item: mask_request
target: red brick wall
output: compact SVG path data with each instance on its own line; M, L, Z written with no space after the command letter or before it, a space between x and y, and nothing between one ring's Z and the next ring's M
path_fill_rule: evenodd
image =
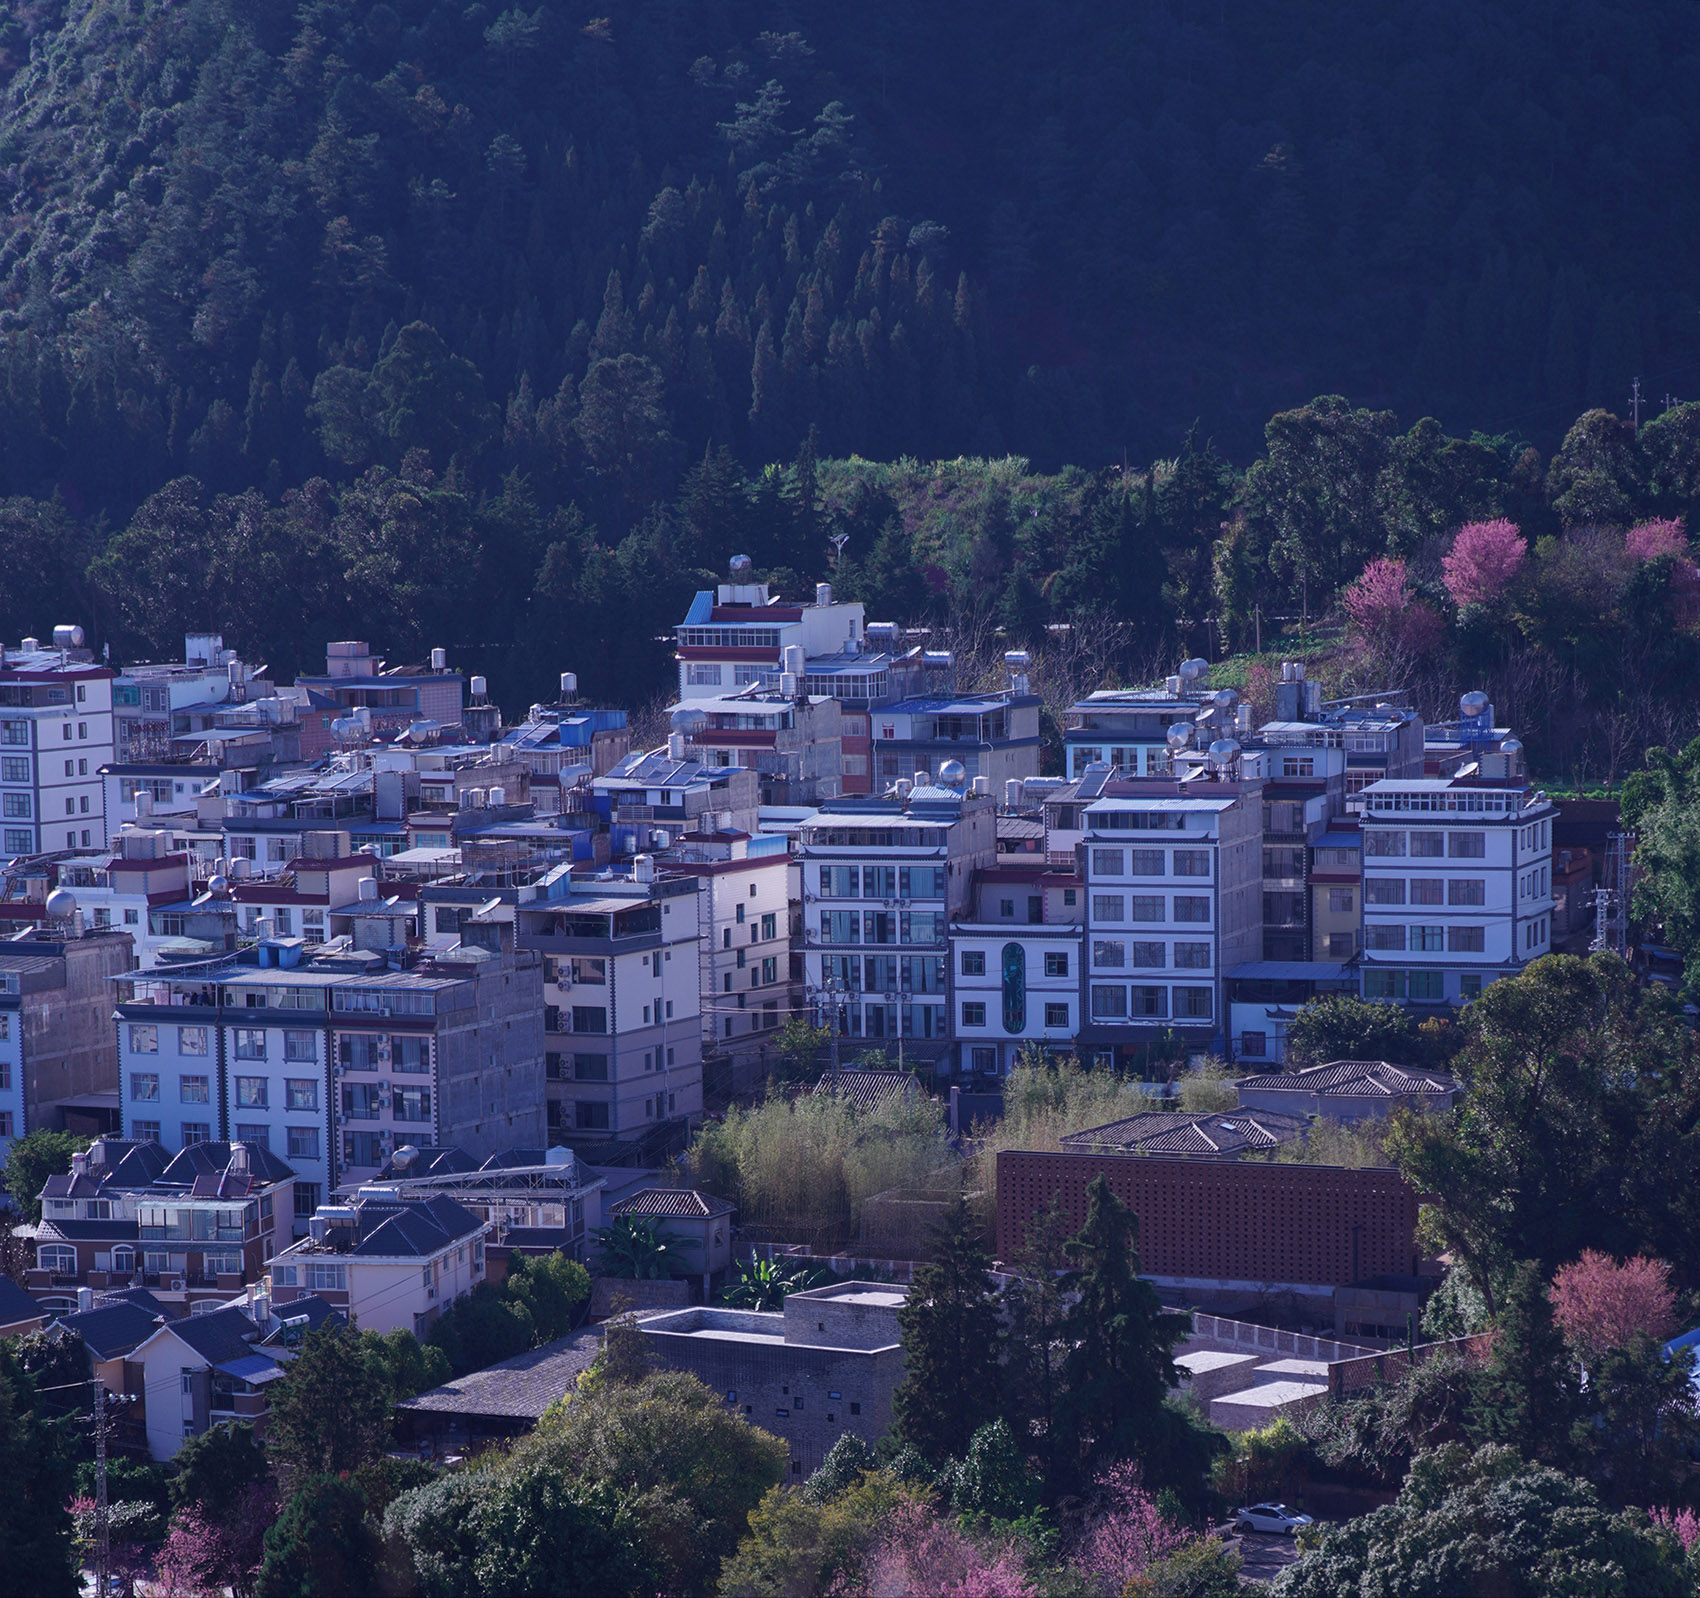
M1396 1172L1234 1161L1196 1161L1098 1153L1048 1153L1009 1151L998 1154L997 1251L1007 1261L1019 1250L1029 1218L1056 1198L1071 1232L1085 1220L1087 1184L1104 1172L1111 1188L1140 1218L1139 1251L1144 1272L1150 1275L1328 1286L1378 1274L1412 1273L1418 1196ZM1354 1273L1353 1228L1358 1228Z

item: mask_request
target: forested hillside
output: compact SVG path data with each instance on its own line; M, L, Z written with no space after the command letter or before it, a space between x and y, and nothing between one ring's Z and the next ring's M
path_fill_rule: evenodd
M217 488L283 487L428 449L488 482L503 437L547 498L592 484L623 523L713 440L751 466L791 456L815 424L823 455L1024 455L1048 467L1170 454L1193 421L1244 460L1268 415L1322 391L1471 429L1521 432L1549 450L1585 405L1621 406L1636 374L1653 394L1698 392L1700 321L1683 269L1700 241L1693 99L1700 17L1681 0L1262 6L1246 0L1118 6L638 0L604 16L570 0L514 8L433 0L257 5L228 0L39 0L0 8L8 84L0 120L0 493L63 491L69 507L121 514L184 470Z

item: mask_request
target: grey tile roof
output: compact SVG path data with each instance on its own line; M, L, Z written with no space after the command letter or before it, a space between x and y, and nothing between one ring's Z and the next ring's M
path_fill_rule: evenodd
M0 1276L0 1326L12 1325L46 1315L46 1311L21 1287L8 1277Z
M1177 1112L1148 1112L1060 1138L1062 1147L1071 1150L1105 1149L1157 1154L1221 1157L1271 1149L1300 1136L1308 1126L1307 1118L1273 1112L1239 1110L1204 1114Z
M545 1409L573 1387L579 1375L588 1368L602 1346L601 1330L586 1327L573 1334L421 1394L396 1406L402 1410L455 1415L537 1419Z
M255 1352L251 1339L258 1340L258 1327L242 1310L227 1308L200 1315L190 1315L168 1322L169 1328L185 1343L210 1364L215 1365L243 1358Z
M57 1317L53 1323L81 1335L91 1355L99 1361L126 1355L158 1329L158 1316L145 1306L127 1303L118 1303Z
M1288 1073L1272 1073L1243 1079L1237 1087L1265 1091L1289 1091L1326 1096L1393 1097L1408 1094L1449 1094L1459 1091L1459 1081L1445 1072L1409 1071L1383 1061L1361 1061L1341 1060Z
M735 1208L732 1204L715 1196L692 1189L646 1188L610 1206L610 1214L636 1216L702 1218L729 1213Z
M910 1100L918 1094L918 1085L914 1076L900 1071L849 1068L838 1071L837 1094L859 1110L868 1111L895 1099ZM832 1077L830 1073L822 1076L814 1091L817 1096L831 1096L834 1090Z
M436 1195L427 1200L380 1207L386 1215L370 1232L365 1229L366 1212L379 1208L370 1203L362 1206L360 1241L349 1251L355 1256L430 1256L458 1238L470 1237L482 1231L484 1225L471 1210L444 1195Z

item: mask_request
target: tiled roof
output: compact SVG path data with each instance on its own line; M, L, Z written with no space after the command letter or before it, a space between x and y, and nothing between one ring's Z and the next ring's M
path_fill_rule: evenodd
M268 1334L261 1340L266 1344L286 1343L304 1331L317 1331L329 1325L347 1325L345 1315L320 1296L315 1294L301 1297L287 1303L273 1306L273 1316L284 1322L297 1321L304 1318L307 1324L303 1327L284 1325Z
M900 1071L847 1068L837 1072L837 1094L848 1101L858 1110L867 1111L894 1100L911 1100L918 1092L917 1080L910 1073ZM830 1096L834 1093L833 1076L829 1073L822 1076L814 1091L817 1096Z
M1262 1091L1287 1091L1324 1096L1374 1096L1391 1097L1409 1094L1449 1094L1460 1090L1458 1080L1443 1072L1409 1071L1383 1061L1361 1061L1341 1060L1289 1073L1271 1073L1242 1080L1237 1087Z
M578 1332L423 1393L398 1405L398 1409L442 1414L537 1419L548 1406L570 1390L601 1349L601 1332L587 1327Z
M22 1288L8 1277L0 1276L0 1327L17 1324L29 1320L45 1316L47 1312Z
M425 1257L435 1254L458 1239L478 1234L484 1225L473 1212L446 1196L436 1195L426 1200L379 1208L369 1203L362 1206L362 1238L350 1252L357 1256L404 1256ZM365 1231L366 1211L377 1211L387 1216L370 1232Z
M52 1218L41 1221L37 1240L50 1241L57 1237L66 1241L91 1241L134 1242L138 1240L138 1223L133 1220L112 1219L94 1220L71 1218Z
M169 1329L212 1366L245 1358L253 1353L258 1330L253 1320L240 1309L226 1308L205 1314L187 1316L168 1322Z
M99 1361L126 1355L158 1329L158 1317L144 1306L127 1303L118 1303L57 1317L54 1324L81 1335L91 1355Z
M689 1218L706 1218L731 1212L734 1206L723 1199L691 1189L647 1188L613 1204L609 1213L618 1215Z
M228 1170L232 1145L226 1142L206 1141L184 1148L172 1158L161 1179L166 1182L190 1185L203 1176L220 1177ZM265 1184L292 1179L295 1174L293 1168L265 1147L253 1143L242 1145L247 1151L249 1175Z
M1309 1124L1305 1118L1270 1112L1235 1111L1204 1114L1151 1111L1061 1138L1062 1147L1073 1150L1111 1149L1152 1154L1222 1157L1270 1149L1299 1137Z

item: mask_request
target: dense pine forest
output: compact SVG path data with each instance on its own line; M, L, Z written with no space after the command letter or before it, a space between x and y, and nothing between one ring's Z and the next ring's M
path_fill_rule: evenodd
M328 635L365 635L396 657L441 642L520 704L571 664L591 691L635 705L666 686L665 633L693 588L737 550L789 583L831 576L885 617L1048 646L1061 692L1143 672L1178 647L1220 656L1327 617L1368 561L1391 558L1444 628L1390 661L1342 645L1329 668L1351 685L1391 672L1441 701L1463 671L1528 709L1536 758L1584 778L1642 739L1687 730L1693 649L1680 571L1623 553L1636 522L1687 516L1700 476L1700 310L1680 271L1700 232L1691 96L1700 18L1679 2L1259 8L1240 0L1118 8L639 1L604 17L560 0L509 9L426 0L263 7L218 0L41 0L0 9L0 636L80 618L122 659L169 651L185 626L213 625L284 675L311 663ZM1457 527L1502 517L1519 526L1534 558L1494 602L1459 605L1441 575ZM1647 398L1639 430L1622 416L1637 377Z

